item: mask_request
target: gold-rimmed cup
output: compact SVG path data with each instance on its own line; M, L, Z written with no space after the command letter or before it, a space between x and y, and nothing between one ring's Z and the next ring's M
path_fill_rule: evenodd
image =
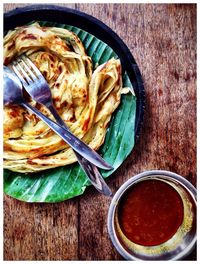
M111 202L108 215L108 231L113 244L119 253L127 260L177 260L182 259L188 255L193 249L196 243L196 189L190 182L183 177L172 172L160 170L153 170L144 172L133 177L123 184L115 194ZM181 224L173 236L166 241L160 244L152 246L145 246L136 243L127 238L120 225L119 216L120 213L119 208L120 202L123 202L123 198L129 189L138 183L146 180L158 180L170 185L179 195L182 201L183 207L183 219Z

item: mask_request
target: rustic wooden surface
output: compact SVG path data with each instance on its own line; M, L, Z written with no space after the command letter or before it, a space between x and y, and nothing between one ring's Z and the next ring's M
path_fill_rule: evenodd
M171 4L167 5L147 4L64 4L64 6L75 8L92 15L106 23L123 39L133 54L141 70L145 82L146 98L146 109L144 125L139 139L134 150L124 163L107 182L114 192L131 176L146 170L155 169L163 169L172 171L182 175L196 186L196 9L196 5ZM4 260L117 260L122 259L113 247L108 236L106 222L110 199L102 196L90 186L83 196L68 201L55 204L30 204L21 202L6 196L4 204ZM24 4L4 4L4 11L11 10ZM187 259L194 260L196 256L195 250Z

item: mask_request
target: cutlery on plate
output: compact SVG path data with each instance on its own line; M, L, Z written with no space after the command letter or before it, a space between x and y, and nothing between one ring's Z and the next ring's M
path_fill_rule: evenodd
M85 172L89 178L91 182L98 191L106 195L111 196L112 192L111 191L96 167L94 165L98 166L104 169L111 169L112 167L102 159L98 153L91 149L83 142L73 135L66 127L64 122L62 120L62 127L44 115L39 111L26 102L23 97L22 90L22 82L24 86L25 80L18 70L17 71L16 62L13 69L21 75L19 79L14 72L4 65L3 75L4 79L4 104L17 104L21 105L29 110L33 112L43 121L56 133L66 142L72 147L75 152L77 156L78 161ZM28 84L23 88L27 88ZM33 84L36 82L34 80ZM27 78L30 76L26 76Z

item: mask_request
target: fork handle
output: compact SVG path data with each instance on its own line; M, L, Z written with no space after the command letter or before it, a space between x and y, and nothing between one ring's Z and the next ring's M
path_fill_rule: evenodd
M34 113L44 122L57 134L70 146L78 153L93 164L103 169L112 169L112 166L110 165L105 161L103 159L99 154L90 148L83 142L73 135L70 131L65 129L43 114L35 108L33 107L29 104L25 102L24 102L20 104L25 107Z
M102 176L98 170L96 166L91 163L74 150L74 152L76 156L79 163L83 170L86 174L94 187L101 193L107 196L112 196L112 193L110 189L106 183ZM59 125L61 125L64 129L68 131L69 130L67 126L56 110L52 104L48 104L47 107L50 111Z

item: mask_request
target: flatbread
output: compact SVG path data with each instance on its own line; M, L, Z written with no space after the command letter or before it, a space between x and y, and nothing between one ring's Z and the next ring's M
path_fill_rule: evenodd
M37 23L17 28L8 32L4 39L4 64L7 65L17 57L24 53L28 56L39 69L49 84L51 91L54 105L60 115L71 131L93 149L96 150L103 144L107 128L110 120L113 113L120 103L122 88L122 80L120 60L112 58L107 62L93 70L91 58L86 53L84 46L78 37L73 33L63 28L51 27L42 27ZM9 170L26 173L40 171L70 164L76 162L76 157L72 149L56 134L45 124L32 113L20 106L12 106L4 106L4 167ZM26 94L26 100L44 114L53 119L48 109L38 104L28 96Z

